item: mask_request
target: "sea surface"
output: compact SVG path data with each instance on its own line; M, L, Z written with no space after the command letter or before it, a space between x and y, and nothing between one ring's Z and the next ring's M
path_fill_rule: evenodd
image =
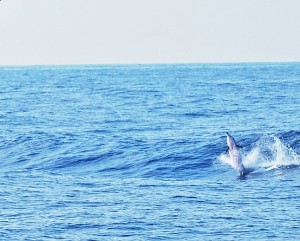
M0 240L190 240L299 240L300 234L300 63L242 63L234 64L114 65L58 66L0 66ZM247 175L241 176L232 166L226 152L226 131L232 135L240 146Z

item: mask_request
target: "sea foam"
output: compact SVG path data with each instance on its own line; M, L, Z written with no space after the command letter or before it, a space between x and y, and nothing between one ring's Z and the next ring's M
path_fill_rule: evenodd
M251 171L264 170L271 170L277 168L289 168L296 167L300 166L300 159L299 157L293 148L286 144L279 138L274 135L264 135L251 146L253 146L249 151L245 151L242 149L240 149L242 157L243 163L246 169L250 169ZM228 154L223 153L218 158L221 162L229 165L234 168L234 163L232 163L230 159Z

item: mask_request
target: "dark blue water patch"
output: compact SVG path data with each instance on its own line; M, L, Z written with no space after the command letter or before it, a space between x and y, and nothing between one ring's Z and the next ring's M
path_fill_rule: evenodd
M292 130L294 131L282 132L284 133L279 133L278 136L284 143L288 145L298 153L300 153L300 131Z
M184 117L191 118L202 118L209 117L207 118L211 117L211 111L207 110L203 110L200 112L196 112L186 113L185 112Z
M82 153L81 156L70 156L60 159L56 160L51 166L46 168L56 169L65 168L71 169L75 167L77 168L88 167L90 166L92 169L93 163L97 162L96 163L101 165L101 162L106 162L112 158L116 158L118 155L122 155L123 153L124 152L110 151L100 155L92 156L87 153L86 154Z
M238 133L235 138L235 139L237 143L243 150L248 151L249 151L257 144L258 140L262 138L263 134L262 133L258 133L255 132L248 134L240 134Z
M199 150L198 148L186 149L182 146L189 146L191 143L180 142L175 145L180 145L182 149L168 149L166 155L163 154L162 150L157 150L157 154L153 156L152 147L142 140L135 140L137 141L125 142L124 141L122 149L120 146L114 150L108 149L104 152L100 150L106 146L100 146L94 150L88 150L77 153L77 146L70 150L66 150L63 154L64 158L48 158L48 162L45 159L37 164L31 166L31 168L39 169L43 169L60 172L64 171L68 172L72 171L89 173L94 172L110 175L114 175L118 176L129 175L137 177L164 177L179 176L184 177L188 171L189 173L189 178L193 176L199 176L200 170L209 168L212 164L212 160L209 154L209 149L205 150L205 147ZM132 148L139 149L141 151L133 151ZM207 152L206 155L201 152Z

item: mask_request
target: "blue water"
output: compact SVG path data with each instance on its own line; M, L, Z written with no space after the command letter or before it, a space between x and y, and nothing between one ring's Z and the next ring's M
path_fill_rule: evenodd
M300 233L300 146L300 63L251 63L245 64L132 65L0 67L0 240L298 240ZM241 178L231 164L226 152L226 130L230 133L242 147L243 163L251 172Z

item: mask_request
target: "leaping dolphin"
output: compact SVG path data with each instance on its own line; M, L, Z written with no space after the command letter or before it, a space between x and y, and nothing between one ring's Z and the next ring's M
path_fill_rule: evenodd
M239 172L241 176L245 175L246 174L244 166L242 162L242 159L238 148L240 147L236 144L236 143L233 137L227 132L226 131L227 137L227 142L229 154L231 162L234 166Z

